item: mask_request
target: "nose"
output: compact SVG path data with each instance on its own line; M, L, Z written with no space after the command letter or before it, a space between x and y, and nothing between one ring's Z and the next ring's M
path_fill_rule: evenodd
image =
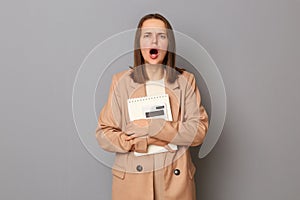
M152 43L157 44L157 34L153 34Z

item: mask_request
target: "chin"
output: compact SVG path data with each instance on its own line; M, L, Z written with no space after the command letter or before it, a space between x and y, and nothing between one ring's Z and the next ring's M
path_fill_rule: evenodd
M162 64L162 62L158 62L154 61L155 62L151 61L153 62L149 62L145 63L148 64L153 65Z
M144 63L149 64L155 65L158 64L163 64L163 60L154 60L150 59L148 60Z

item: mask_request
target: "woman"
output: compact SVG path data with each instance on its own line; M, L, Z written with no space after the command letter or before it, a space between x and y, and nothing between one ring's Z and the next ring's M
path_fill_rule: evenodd
M193 75L183 69L175 67L175 39L171 25L161 14L148 14L140 20L135 37L134 65L131 69L118 73L113 76L108 99L100 114L98 126L96 130L96 137L99 144L105 150L116 153L115 162L113 167L112 200L128 199L133 200L196 200L196 195L194 179L195 167L190 157L189 146L196 146L202 144L208 128L208 116L201 102L200 94ZM153 118L130 121L127 104L127 99L140 97L158 95L156 94L168 93L171 110L172 120L170 121L160 118ZM143 153L147 152L149 145L156 145L166 148L165 152L140 156L136 156L134 152ZM171 148L169 144L177 145L177 150Z

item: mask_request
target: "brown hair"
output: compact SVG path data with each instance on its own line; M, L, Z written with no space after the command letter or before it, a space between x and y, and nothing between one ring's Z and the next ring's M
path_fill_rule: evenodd
M166 77L168 82L173 83L177 78L179 73L181 74L184 70L184 69L176 67L175 64L175 56L176 58L175 49L176 51L175 38L174 33L171 25L166 18L161 15L157 13L153 14L148 14L141 18L138 24L135 36L134 47L134 66L129 68L134 69L130 75L132 79L136 82L140 83L144 83L149 79L145 69L144 63L145 63L144 59L141 53L140 47L140 43L141 29L143 22L149 19L158 19L164 22L165 26L167 30L168 46L167 53L163 61L163 65L166 65Z

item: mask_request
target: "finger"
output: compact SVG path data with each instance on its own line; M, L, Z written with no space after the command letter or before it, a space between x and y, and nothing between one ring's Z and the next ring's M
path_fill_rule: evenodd
M131 135L124 139L127 141L134 139L136 136L137 135L133 134Z
M135 133L131 130L128 130L124 133L129 136Z
M169 152L174 153L176 151L172 149L171 148L169 145L165 145L164 148L166 148Z
M127 141L131 140L131 136L129 136L125 138L125 141Z

